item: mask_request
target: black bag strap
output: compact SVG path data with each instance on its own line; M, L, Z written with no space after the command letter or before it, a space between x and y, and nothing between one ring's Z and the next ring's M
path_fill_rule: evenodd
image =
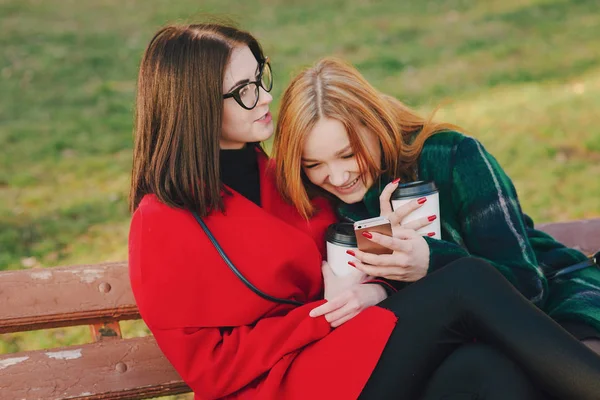
M271 296L263 292L255 286L247 279L243 275L234 265L224 251L205 223L196 212L192 212L193 216L200 225L219 254L224 261L231 270L248 288L259 296L269 301L285 304L300 306L304 304L304 303L294 300L284 299Z
M596 267L600 267L600 251L599 251L586 260L581 262L561 269L557 271L553 274L547 277L549 279L554 279L561 276L586 268L595 266Z

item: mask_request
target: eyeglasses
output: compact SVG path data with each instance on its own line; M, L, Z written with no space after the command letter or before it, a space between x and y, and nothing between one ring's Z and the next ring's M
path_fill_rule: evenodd
M271 91L273 84L272 70L270 66L268 56L260 66L260 72L257 80L255 81L246 83L240 86L228 93L223 95L223 99L225 99L233 97L238 104L245 109L250 110L254 108L258 103L259 97L260 86L267 92Z

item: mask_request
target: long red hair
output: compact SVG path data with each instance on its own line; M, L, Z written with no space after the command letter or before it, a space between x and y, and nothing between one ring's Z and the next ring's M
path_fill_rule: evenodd
M420 116L414 111L396 99L379 92L352 66L336 58L325 58L296 76L285 91L281 103L273 150L276 166L277 185L281 194L307 218L315 212L309 198L322 191L310 183L302 171L301 160L305 138L321 118L336 119L344 125L361 171L368 173L375 179L385 171L393 177L414 178L413 171L426 139L437 132L458 129L455 125L435 122ZM382 151L382 160L375 160L367 150L364 138L359 134L358 125L378 136Z

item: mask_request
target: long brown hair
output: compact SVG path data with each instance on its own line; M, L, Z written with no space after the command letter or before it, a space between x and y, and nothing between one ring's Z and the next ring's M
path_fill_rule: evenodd
M371 175L374 180L385 171L393 177L414 178L413 168L418 159L426 139L437 132L458 128L451 124L434 122L421 116L399 101L376 90L354 67L343 61L333 58L325 58L296 76L283 94L273 148L273 153L276 163L276 176L279 192L307 218L315 212L309 198L314 194L324 192L308 181L303 171L300 162L306 136L321 118L336 119L344 125L361 171ZM357 127L362 127L378 136L382 151L382 160L375 160L367 150L366 144Z
M212 211L224 209L221 192L223 188L219 174L219 140L221 133L223 110L222 88L225 70L233 47L248 46L258 62L264 60L264 55L258 41L250 34L228 25L209 23L210 24L169 25L159 30L153 37L143 55L139 71L137 89L132 178L129 202L131 211L136 209L145 194L155 194L161 202L171 206L198 212L203 217Z

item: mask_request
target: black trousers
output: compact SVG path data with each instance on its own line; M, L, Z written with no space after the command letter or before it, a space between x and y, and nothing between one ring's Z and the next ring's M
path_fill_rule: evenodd
M492 347L516 364L538 388L558 399L600 400L600 358L527 300L494 268L480 259L464 258L457 261L411 285L383 301L380 306L389 309L397 316L398 320L378 363L361 394L360 399L375 399L414 400L422 398L429 381L448 356L464 344L471 344L474 340Z
M519 366L500 351L489 345L481 343L464 344L448 356L436 370L428 382L421 400L548 400Z

